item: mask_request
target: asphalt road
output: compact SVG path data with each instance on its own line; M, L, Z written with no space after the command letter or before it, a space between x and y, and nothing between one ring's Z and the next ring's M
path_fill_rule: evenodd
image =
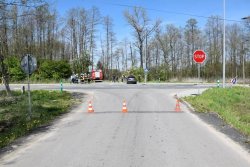
M193 90L194 93L205 86L185 85L157 85L159 84L149 85L97 84L95 85L65 85L65 90L87 93L84 99L85 102L58 121L46 131L36 134L24 139L18 147L13 151L2 156L0 160L0 166L33 167L125 167L163 167L167 166L174 167L250 167L250 157L248 152L225 136L211 127L189 112L187 108L181 104L181 112L175 112L176 101L172 96L183 92ZM56 85L37 85L31 87L34 89L59 89ZM92 102L95 113L87 113L89 100ZM124 99L126 101L128 112L122 114L122 103ZM16 85L11 88L16 89L21 85Z

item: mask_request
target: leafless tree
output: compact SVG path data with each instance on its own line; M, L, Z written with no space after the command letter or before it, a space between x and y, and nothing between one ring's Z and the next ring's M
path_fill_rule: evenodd
M93 71L94 57L94 50L96 45L95 44L95 39L96 35L95 34L97 30L96 29L97 25L100 24L101 20L100 12L99 12L98 8L94 7L90 10L91 15L90 22L90 43L89 47L91 48L89 48L91 55L92 69Z
M132 27L134 30L134 34L136 41L136 46L139 50L140 58L140 68L143 68L143 58L144 42L149 35L160 25L160 21L156 21L151 27L150 21L144 8L139 7L135 7L130 11L126 10L124 13L124 15L127 21Z
M200 41L198 40L200 35L200 31L198 28L197 24L198 24L197 20L192 18L193 19L189 19L186 23L184 34L185 39L186 51L186 56L187 70L188 68L190 72L186 73L190 76L194 76L196 69L196 65L194 61L193 60L193 54L195 50L200 49L198 45L199 45Z
M32 38L32 37L34 29L33 24L30 23L31 19L30 19L34 14L32 11L41 6L43 6L46 4L44 1L38 0L29 1L17 0L9 1L5 0L1 0L0 5L0 70L7 94L10 95L11 91L9 85L9 76L7 68L5 63L4 62L5 60L9 55L14 53L18 51L18 48L24 48L27 50L31 50L31 42L33 42L34 38ZM19 28L18 21L19 18L25 18L23 17L27 17L26 21L27 20L30 26L30 29L24 28ZM24 11L23 12L19 14L18 9L22 9ZM9 33L11 33L12 31L12 34L13 38L10 38ZM19 32L23 31L23 34L19 33ZM15 44L15 46L13 45L11 48L11 44ZM22 40L26 42L23 44ZM9 24L12 23L12 26ZM18 45L23 45L21 46Z
M206 74L207 78L212 77L210 76L217 77L221 76L221 65L220 65L222 61L222 54L223 48L222 50L223 44L223 37L222 24L222 20L217 16L213 16L208 19L205 30L206 34L206 36L207 42L206 40L207 54L209 55L207 59L206 67L208 68L210 68L206 70ZM210 69L214 69L212 70L208 70Z

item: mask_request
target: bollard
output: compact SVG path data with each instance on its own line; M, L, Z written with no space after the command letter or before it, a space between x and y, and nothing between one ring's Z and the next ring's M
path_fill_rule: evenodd
M22 94L25 94L25 86L22 86Z
M220 85L220 80L217 80L217 86L219 89Z
M60 89L62 93L63 91L63 86L62 79L60 83Z

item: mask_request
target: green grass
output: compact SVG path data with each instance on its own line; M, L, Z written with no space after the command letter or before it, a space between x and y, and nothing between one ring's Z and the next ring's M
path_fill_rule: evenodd
M226 122L242 132L243 133L248 136L250 136L250 88L240 87L233 87L231 88L224 88L226 89L218 88L214 88L206 90L202 95L193 97L186 97L185 100L191 104L195 109L198 112L215 112Z
M40 90L31 92L32 102L32 116L29 120L28 107L28 98L27 94L21 94L21 92L12 92L12 97L7 97L4 91L0 91L0 148L8 145L16 139L22 136L26 135L37 128L42 126L47 125L57 117L63 114L68 112L70 107L74 104L76 104L76 100L73 100L73 96L68 92L52 91L45 91Z
M34 80L34 79L32 80L31 78L30 83L33 84L41 84L39 83L46 84L60 84L61 80L44 79L42 80ZM11 84L22 84L28 81L24 80L21 80L23 81L11 81ZM70 80L68 79L62 79L62 82L65 83L70 83Z

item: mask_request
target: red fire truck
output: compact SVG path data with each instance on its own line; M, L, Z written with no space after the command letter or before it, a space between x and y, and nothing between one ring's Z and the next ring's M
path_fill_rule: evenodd
M96 82L99 82L97 81L102 82L103 80L103 74L102 70L92 70L91 79Z

